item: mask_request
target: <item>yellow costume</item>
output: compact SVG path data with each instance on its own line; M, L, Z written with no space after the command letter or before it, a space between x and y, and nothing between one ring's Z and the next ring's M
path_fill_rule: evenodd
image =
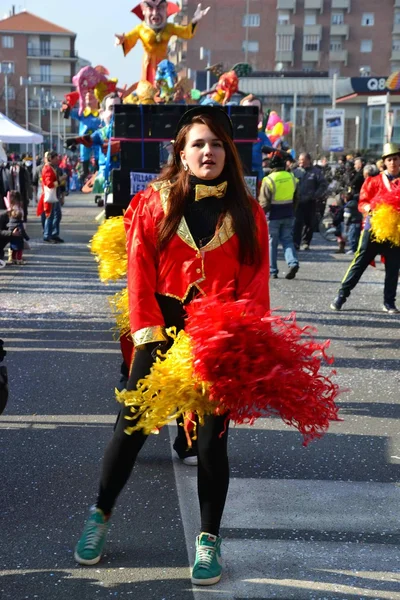
M141 80L146 80L154 84L157 65L163 60L167 58L168 52L168 45L172 36L176 36L187 40L191 39L194 35L196 25L192 23L184 26L168 23L159 31L154 30L144 23L140 23L133 30L126 34L122 45L125 57L136 44L139 39L141 40L145 51L143 59Z

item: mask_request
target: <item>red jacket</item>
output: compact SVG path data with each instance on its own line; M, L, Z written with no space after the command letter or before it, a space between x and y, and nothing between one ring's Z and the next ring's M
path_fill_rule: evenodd
M358 206L359 211L363 214L364 218L369 214L370 210L374 208L374 199L378 199L380 195L388 190L391 191L391 183L385 173L380 173L379 175L372 177L368 177L363 184L361 188Z
M269 251L268 230L265 215L259 204L254 200L253 207L261 250L262 260L260 266L240 264L238 257L239 245L228 214L217 234L204 248L198 249L183 218L175 235L163 250L159 251L157 245L158 227L164 216L167 205L170 187L166 184L154 184L145 191L138 193L132 200L124 219L127 236L128 268L128 291L131 331L135 345L166 339L163 332L164 320L154 293L173 297L183 302L193 287L197 288L204 296L211 293L217 294L232 286L235 299L248 297L265 312L269 310Z
M42 190L44 185L49 188L58 187L58 180L57 173L56 169L49 164L46 164L43 168L41 172ZM40 216L44 211L47 217L51 212L51 205L44 202L44 192L43 190L37 206L37 216Z

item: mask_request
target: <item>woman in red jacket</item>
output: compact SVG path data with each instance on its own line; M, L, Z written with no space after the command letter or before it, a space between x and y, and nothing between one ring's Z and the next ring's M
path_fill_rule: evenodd
M179 330L184 328L185 307L197 294L208 295L230 290L233 299L250 298L263 314L269 309L269 289L268 230L263 210L249 194L245 184L241 164L232 139L232 125L226 113L218 107L195 107L182 116L174 146L174 161L148 189L134 197L125 217L128 257L128 289L131 332L136 347L127 390L136 390L137 383L150 372L156 349L169 344L165 329L174 326ZM228 489L229 473L227 450L228 429L226 415L208 416L198 431L198 488L201 518L201 532L196 541L196 558L191 581L202 586L219 582L221 571L219 528ZM130 407L122 410L112 439L105 453L96 510L89 519L75 551L75 558L80 564L93 565L100 560L110 516L118 495L129 478L137 456L147 438L141 430L129 435L125 433L127 422L124 416L131 417Z

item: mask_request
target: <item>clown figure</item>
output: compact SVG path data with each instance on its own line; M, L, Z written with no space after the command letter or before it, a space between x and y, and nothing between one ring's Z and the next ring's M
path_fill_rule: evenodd
M168 57L168 44L172 36L190 40L194 35L196 24L209 12L209 7L203 10L199 4L190 23L185 26L177 25L167 22L168 17L179 11L178 6L166 0L145 0L132 10L143 22L126 34L116 35L116 45L121 45L125 56L134 47L139 39L141 40L145 51L143 59L141 80L146 80L154 84L157 67L160 62Z
M74 108L70 111L69 116L79 122L79 136L84 136L93 134L100 126L101 122L99 115L99 110L98 103L93 90L89 90L85 96L85 107L81 115L78 109ZM89 165L90 159L93 155L97 164L98 164L99 158L99 147L88 148L84 144L80 144L80 157L83 167L83 175L85 180L89 172Z

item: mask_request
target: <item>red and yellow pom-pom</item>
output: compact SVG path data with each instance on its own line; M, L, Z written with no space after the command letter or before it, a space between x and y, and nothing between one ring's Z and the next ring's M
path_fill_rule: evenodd
M99 264L99 274L101 282L114 281L126 277L127 269L126 235L122 216L106 219L99 227L97 231L91 240L90 245L91 252L96 255L96 259Z
M371 227L373 234L375 240L380 243L385 242L389 242L396 246L400 246L400 212L388 204L380 204L373 212L371 219Z
M297 428L303 436L304 444L323 435L327 430L331 421L339 420L335 401L340 389L321 370L322 361L333 363L326 353L329 342L319 343L315 341L309 327L301 328L297 325L294 316L281 317L268 313L262 318L251 311L249 300L221 302L218 298L206 297L189 304L186 332L180 332L164 360L158 359L147 377L140 382L137 391L121 393L117 399L132 407L133 419L140 418L131 431L139 428L149 433L154 427L159 427L174 419L177 415L195 411L201 421L205 414L227 414L234 423L253 423L256 419L273 415L281 417L284 422Z

